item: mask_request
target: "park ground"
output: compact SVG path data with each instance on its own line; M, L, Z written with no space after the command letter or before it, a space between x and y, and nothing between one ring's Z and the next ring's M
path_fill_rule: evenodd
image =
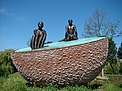
M104 75L106 76L104 77L108 79L99 79L99 77L91 82L87 85L86 86L82 85L69 86L63 87L59 87L51 85L43 87L29 86L26 85L26 82L21 75L17 72L13 74L11 74L7 77L0 77L0 91L122 91L122 75Z

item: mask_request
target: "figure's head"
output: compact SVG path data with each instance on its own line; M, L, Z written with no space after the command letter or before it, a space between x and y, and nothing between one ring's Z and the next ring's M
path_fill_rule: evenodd
M69 25L72 25L73 21L74 20L70 19L68 21Z
M39 21L41 22L38 22L38 26L39 28L43 28L44 25L43 22Z

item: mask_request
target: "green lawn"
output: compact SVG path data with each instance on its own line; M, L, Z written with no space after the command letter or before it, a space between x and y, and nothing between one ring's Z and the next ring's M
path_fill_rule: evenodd
M82 86L84 85L79 86L75 85L77 86L68 86L61 88L57 88L59 87L48 85L50 86L42 87L30 87L26 86L26 82L19 73L15 73L10 75L9 76L8 78L2 77L0 79L0 91L122 91L122 75L107 75L109 79L110 80L104 81L94 81L88 84L90 85L87 86Z

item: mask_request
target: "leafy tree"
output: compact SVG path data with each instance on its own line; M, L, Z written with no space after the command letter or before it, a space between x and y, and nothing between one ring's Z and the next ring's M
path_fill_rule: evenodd
M116 73L114 74L119 73L120 65L120 61L121 60L117 59L116 54L117 54L117 50L116 45L112 39L113 38L109 38L109 43L108 50L109 48L108 53L106 66L107 64L108 68L107 66L108 70L107 68L109 74L110 73Z
M110 61L108 60L113 60L112 63L115 63L117 61L113 59L116 59L116 55L117 51L116 45L112 39L113 38L109 38L109 43L107 44L109 44L108 48L109 50L108 51L108 55L107 60Z
M122 59L122 42L121 45L118 50L117 55L118 58L121 59Z
M0 76L7 76L12 73L16 71L15 67L13 66L11 56L10 57L11 53L11 52L15 51L12 49L8 49L4 51L1 51L0 54Z
M122 59L122 42L121 45L118 50L117 55L118 58L121 59ZM120 63L120 73L122 73L122 60Z

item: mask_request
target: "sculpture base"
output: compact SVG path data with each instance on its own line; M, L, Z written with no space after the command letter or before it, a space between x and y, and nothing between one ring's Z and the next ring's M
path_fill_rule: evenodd
M74 41L68 42L65 44L71 43L73 43L69 45L71 46L61 45L63 43L59 43L60 47L56 47L56 45L54 49L54 44L56 44L57 43L50 44L48 45L52 48L44 48L40 50L26 51L20 51L22 50L17 51L12 54L13 62L16 67L18 70L22 75L30 84L39 85L43 86L48 84L52 84L61 86L79 84L86 84L94 79L98 76L101 71L103 67L107 56L108 48L108 39L106 38L102 38L95 40L93 37L93 41L91 38L92 41L85 43L81 43L74 44L75 42L79 40Z

